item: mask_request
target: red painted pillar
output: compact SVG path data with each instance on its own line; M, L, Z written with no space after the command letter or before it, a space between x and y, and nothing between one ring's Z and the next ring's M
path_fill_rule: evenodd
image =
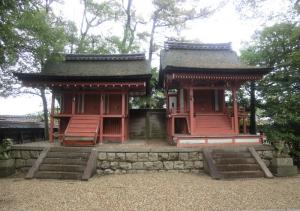
M125 140L125 95L126 94L122 93L122 116L121 121L122 121L121 125L122 123L121 134L122 132L121 136L122 134L121 142L123 143Z
M76 97L75 99L75 93L72 93L72 115L76 114L75 113L75 101Z
M55 97L54 93L52 93L51 107L50 118L50 127L49 136L49 140L52 144L54 141L54 136L53 132L54 124L54 117Z
M190 106L190 115L189 113L190 121L190 127L191 135L193 135L194 131L194 105L193 88L190 88L189 91L189 96L190 100L189 98L190 102L189 104Z
M100 126L99 131L99 140L102 145L103 141L103 124L104 120L103 122L104 106L104 96L101 92L100 99L100 118L99 122L100 120L99 128Z
M233 107L234 125L234 130L236 134L239 134L239 130L238 115L238 111L237 96L237 92L236 87L233 87L232 90Z

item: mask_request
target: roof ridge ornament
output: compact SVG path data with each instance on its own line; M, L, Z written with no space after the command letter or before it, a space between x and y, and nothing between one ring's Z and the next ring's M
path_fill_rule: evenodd
M173 49L192 50L232 50L231 46L231 42L225 43L206 43L188 42L170 41L166 41L164 44L164 46L166 50Z
M135 54L65 54L65 61L128 61L145 60L145 54L143 53L137 53Z

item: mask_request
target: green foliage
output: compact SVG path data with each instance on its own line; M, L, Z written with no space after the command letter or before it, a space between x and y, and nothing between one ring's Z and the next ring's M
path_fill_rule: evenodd
M279 140L284 140L291 148L293 153L300 150L300 93L300 27L292 23L281 23L270 27L266 27L263 31L256 33L252 41L245 50L242 51L242 59L250 64L254 64L262 66L269 66L274 67L273 71L267 75L259 82L257 87L261 101L260 107L263 109L263 116L269 120L269 124L263 127L270 141Z
M10 153L11 147L13 144L12 140L10 139L3 139L0 144L0 160L5 160L10 159Z

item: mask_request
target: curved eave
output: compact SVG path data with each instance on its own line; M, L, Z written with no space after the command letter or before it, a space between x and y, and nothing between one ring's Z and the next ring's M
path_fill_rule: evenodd
M159 86L162 87L163 85L164 78L166 73L189 73L210 74L214 75L214 74L235 75L241 75L245 74L249 75L253 74L254 75L260 75L262 76L272 71L273 69L274 68L266 67L251 67L231 68L190 68L184 67L168 66L165 68L160 70L159 77Z
M14 74L19 80L23 82L23 84L45 84L45 86L50 83L80 83L89 82L93 83L102 82L108 82L112 83L114 82L118 83L123 82L145 82L146 84L146 94L149 95L151 90L150 84L151 74L136 75L108 76L86 76L72 75L74 76L66 75L51 75L36 73L14 73Z

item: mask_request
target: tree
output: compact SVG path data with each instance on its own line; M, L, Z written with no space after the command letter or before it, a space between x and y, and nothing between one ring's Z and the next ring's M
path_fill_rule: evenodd
M264 65L274 67L274 70L258 83L257 88L262 102L260 106L263 111L264 118L268 118L269 124L264 127L270 140L285 140L291 146L294 151L299 153L300 149L300 113L299 109L300 105L300 27L293 23L282 23L268 27L254 35L253 39L242 52L242 58L250 64Z

